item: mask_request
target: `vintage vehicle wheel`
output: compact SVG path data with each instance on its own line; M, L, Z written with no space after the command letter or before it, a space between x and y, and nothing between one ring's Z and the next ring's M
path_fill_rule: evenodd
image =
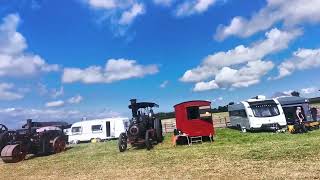
M0 134L0 151L7 145L10 140L9 137L9 132L4 132Z
M158 143L161 143L163 141L162 128L161 120L157 119L156 119L154 123L154 128L156 132L156 138Z
M147 131L145 137L145 143L147 150L151 150L152 148L152 139L151 139L149 131Z
M18 144L14 145L8 145L3 148L1 152L1 159L6 163L16 163L21 161L25 159L26 153L22 152L21 150L21 146Z
M39 151L35 153L42 155L46 155L50 153L50 141L48 137L46 136L42 136L40 139L40 146L38 150Z
M8 129L5 125L1 124L0 125L0 134L4 133L4 132L8 131Z
M122 152L126 151L127 147L127 138L125 133L121 133L119 137L118 143L119 151Z
M53 142L53 152L56 153L54 154L59 153L65 150L66 146L66 143L64 139L60 136L59 136L55 138Z

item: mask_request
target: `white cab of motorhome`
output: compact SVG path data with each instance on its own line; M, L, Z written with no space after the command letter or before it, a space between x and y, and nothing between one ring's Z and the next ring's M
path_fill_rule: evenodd
M90 141L94 139L98 140L96 141L101 141L110 139L114 139L119 137L120 133L125 132L128 127L129 123L129 119L127 118L123 118L120 117L116 118L109 118L103 119L89 120L77 122L72 125L70 131L67 133L69 134L68 139L69 143L78 144L76 143Z
M283 109L282 109L281 105L277 99L266 99L265 96L258 96L255 98L249 99L249 100L234 104L229 104L228 108L231 126L239 128L244 132L247 130L257 130L261 129L270 130L278 130L286 126L287 124Z

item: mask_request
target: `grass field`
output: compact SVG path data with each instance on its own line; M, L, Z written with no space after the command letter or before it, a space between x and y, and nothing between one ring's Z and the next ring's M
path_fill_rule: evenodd
M94 179L178 179L182 178L187 179L238 179L242 178L251 179L315 179L320 178L320 130L310 132L306 134L299 134L293 135L289 134L259 133L247 133L243 134L235 130L227 129L218 129L217 134L216 141L212 143L206 143L189 146L185 146L171 147L170 136L166 136L164 143L158 145L151 151L132 149L124 153L119 153L117 147L117 141L112 141L94 144L84 144L78 145L61 154L44 157L31 158L20 163L14 164L4 164L0 163L0 179Z

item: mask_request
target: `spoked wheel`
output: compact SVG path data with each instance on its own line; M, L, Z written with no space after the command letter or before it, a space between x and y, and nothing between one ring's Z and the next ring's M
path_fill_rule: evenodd
M121 133L119 137L118 144L120 153L121 152L122 152L126 151L127 147L127 138L125 133Z
M53 152L56 153L54 154L59 153L65 150L66 146L66 143L64 139L60 136L59 136L55 138L53 142Z
M1 124L0 125L0 134L4 132L8 131L8 129L5 125Z
M8 145L3 148L1 152L1 159L6 163L16 163L21 161L25 159L26 153L22 152L21 150L21 146L18 144L14 145Z
M148 131L147 130L145 137L145 143L147 150L151 150L152 148L152 140L150 136L150 132Z

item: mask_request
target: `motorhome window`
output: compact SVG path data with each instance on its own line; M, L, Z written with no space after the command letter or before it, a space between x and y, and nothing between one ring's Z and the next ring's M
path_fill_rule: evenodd
M187 112L188 118L189 120L198 119L200 118L199 107L197 106L191 106L193 107L189 107L187 108Z
M92 128L92 132L101 132L102 130L102 125L92 125L91 130Z
M275 116L280 115L280 114L279 110L277 106L273 104L267 104L265 105L261 105L253 106L251 107L254 115L256 117L271 117Z
M81 127L72 127L72 128L71 132L72 130L72 134L77 134L81 133L82 129Z

